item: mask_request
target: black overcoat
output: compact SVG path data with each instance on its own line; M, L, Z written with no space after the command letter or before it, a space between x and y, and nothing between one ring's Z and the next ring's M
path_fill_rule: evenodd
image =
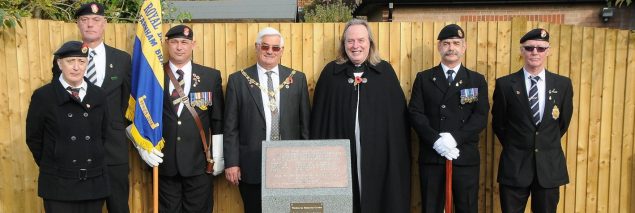
M107 197L110 193L109 181L106 174L105 149L105 143L109 142L107 131L108 131L107 106L105 96L101 89L89 83L85 97L81 103L73 98L66 90L57 79L33 92L26 120L26 142L40 170L38 182L38 195L45 199L69 201L91 200Z

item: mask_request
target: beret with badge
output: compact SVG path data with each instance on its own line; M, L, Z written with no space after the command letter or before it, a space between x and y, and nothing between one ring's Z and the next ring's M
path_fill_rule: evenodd
M104 16L105 12L105 6L99 3L93 2L89 3L87 3L80 6L80 8L76 10L74 17L77 18L84 15L97 15Z
M545 30L541 28L538 28L531 30L524 35L520 40L520 43L523 43L528 40L537 40L549 42L549 33Z
M53 54L56 56L60 59L68 57L87 57L88 55L88 46L79 41L69 41L65 43Z
M185 25L177 25L168 30L168 32L164 35L168 38L166 39L179 38L183 38L191 40L193 40L193 32L190 27L189 27Z
M455 24L452 24L445 26L439 33L437 40L439 40L439 41L451 38L464 38L465 34L462 28L459 26Z

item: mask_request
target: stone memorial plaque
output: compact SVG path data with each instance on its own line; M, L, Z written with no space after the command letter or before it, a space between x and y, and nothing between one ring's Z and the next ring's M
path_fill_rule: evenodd
M352 190L350 148L348 140L299 140L295 141L263 141L262 156L262 212L302 212L307 213L336 212L352 212Z

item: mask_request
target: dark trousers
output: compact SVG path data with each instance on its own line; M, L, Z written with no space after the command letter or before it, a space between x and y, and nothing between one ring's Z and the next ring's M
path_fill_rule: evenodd
M453 166L452 175L452 191L454 207L454 211L458 213L478 213L478 195L479 173L479 165L474 166ZM420 164L421 195L423 208L421 212L430 213L442 213L444 210L445 196L445 176L446 172L445 165L433 164Z
M106 199L106 203L107 209L109 213L128 213L129 211L128 201L129 195L129 180L128 176L129 172L129 166L126 162L126 164L112 165L108 165L108 174L111 187L111 195Z
M541 213L555 213L557 209L557 205L559 200L559 187L551 188L542 188L534 177L534 180L530 186L524 187L517 187L500 184L500 194L501 208L503 213L523 213L525 209L530 194L532 198L531 207L532 212Z
M240 182L239 184L239 188L241 196L243 201L244 211L246 213L258 213L262 212L261 193L261 184L249 184L244 182Z
M62 201L46 199L43 199L44 208L46 213L101 213L103 204L105 199L90 200L78 201Z
M212 212L213 206L213 175L204 174L196 176L188 177L183 177L179 175L175 176L159 176L159 212L166 213L179 213L184 212L207 213Z

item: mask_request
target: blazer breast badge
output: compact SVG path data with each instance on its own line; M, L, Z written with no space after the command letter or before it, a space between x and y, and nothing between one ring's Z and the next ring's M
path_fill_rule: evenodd
M461 104L465 104L472 103L478 101L478 88L468 88L460 90L461 95L460 98L460 102Z
M212 92L194 92L189 94L189 101L191 106L194 107L198 107L202 110L207 110L208 106L212 106Z

